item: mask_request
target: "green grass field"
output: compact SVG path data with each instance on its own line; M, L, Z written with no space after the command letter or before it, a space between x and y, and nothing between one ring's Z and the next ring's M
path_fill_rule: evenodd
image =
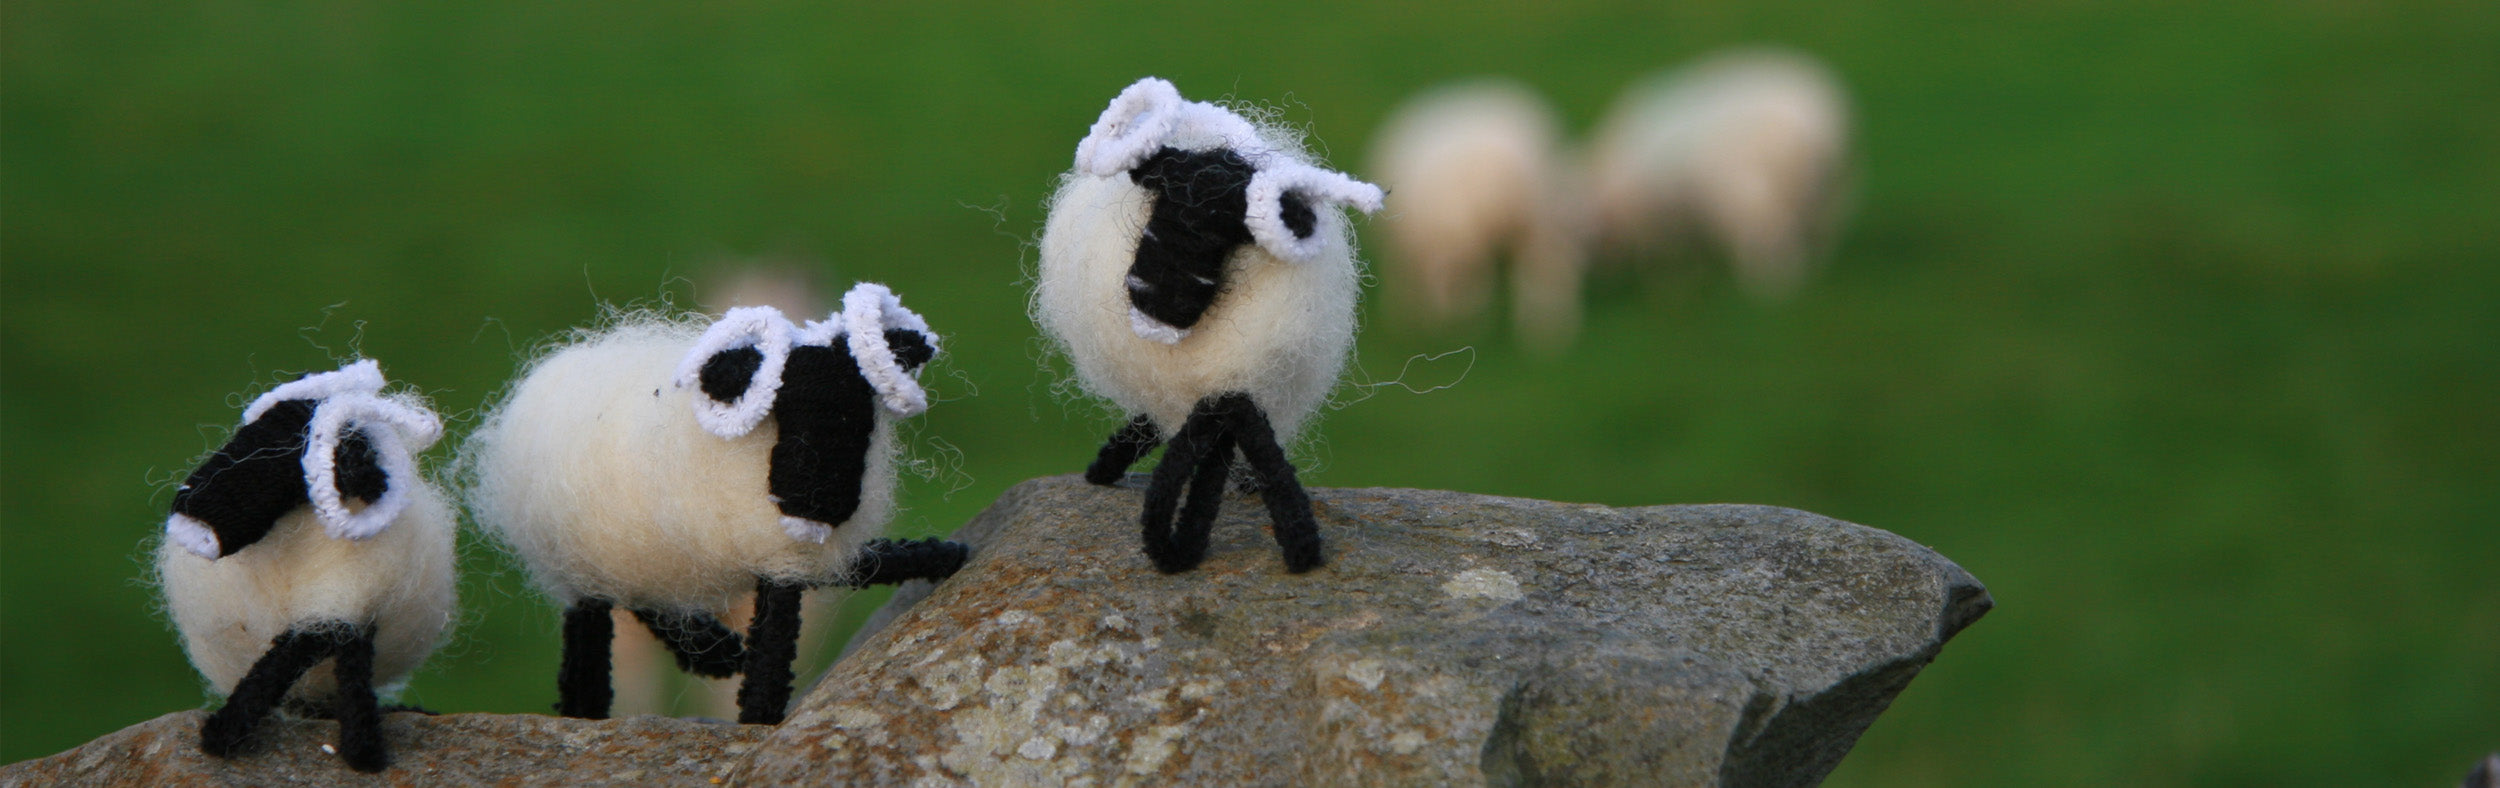
M1114 421L1056 397L1022 306L1041 200L1103 102L1138 75L1278 105L1358 175L1369 132L1404 95L1451 77L1505 72L1542 89L1582 131L1632 77L1722 46L1774 40L1820 53L1844 74L1861 117L1859 211L1826 277L1785 305L1746 300L1718 267L1690 261L1599 287L1581 344L1558 358L1523 353L1493 321L1448 335L1402 329L1375 309L1359 344L1363 380L1395 379L1413 355L1474 350L1405 369L1406 388L1386 385L1324 419L1307 478L1316 485L1432 487L1623 505L1732 501L1790 505L1888 529L1933 546L1986 581L2000 605L1912 685L1830 780L1833 786L2448 785L2500 741L2500 76L2500 4L2456 3L1545 3L986 6L943 1L849 9L806 3L167 3L0 1L0 650L0 761L30 759L207 698L154 604L145 554L179 475L224 434L248 390L364 352L459 416L437 462L532 344L619 301L692 300L716 261L762 254L822 261L829 281L888 281L950 338L915 445L942 473L908 485L899 532L946 533L1022 478L1077 470ZM553 698L555 615L491 547L465 543L463 623L407 696L438 711L544 712Z

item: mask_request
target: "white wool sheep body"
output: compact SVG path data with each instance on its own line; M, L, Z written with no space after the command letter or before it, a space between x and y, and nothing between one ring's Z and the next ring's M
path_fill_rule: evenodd
M1163 572L1185 571L1199 562L1236 448L1258 477L1289 572L1307 571L1322 562L1320 543L1309 503L1280 444L1297 435L1334 387L1351 351L1361 274L1339 205L1377 211L1381 189L1314 165L1289 132L1255 125L1222 106L1184 100L1169 82L1148 77L1128 87L1107 107L1077 148L1075 169L1063 177L1050 203L1031 310L1034 320L1071 360L1081 386L1132 414L1131 422L1104 446L1086 476L1097 484L1111 484L1156 443L1170 442L1147 492L1143 515L1146 553Z
M466 498L477 519L522 558L537 585L566 607L558 709L564 716L605 718L614 695L610 680L613 605L627 607L668 646L688 672L715 677L744 673L738 700L742 723L778 723L789 696L804 589L944 578L962 564L967 551L959 544L878 539L894 510L896 440L892 420L924 411L927 397L912 377L937 351L937 337L884 286L863 283L849 292L834 318L795 326L772 307L738 307L710 325L645 316L580 335L536 361L472 436L462 454L470 484ZM719 612L751 589L757 611L744 641L719 623Z
M1628 89L1597 132L1589 153L1592 201L1599 238L1610 247L1638 251L1664 242L1661 223L1694 223L1725 247L1741 284L1758 295L1784 296L1803 282L1807 265L1839 219L1849 120L1844 93L1828 69L1809 57L1784 50L1756 49L1729 53L1647 79Z
M792 539L780 524L782 514L765 491L778 425L770 419L738 438L720 438L696 422L693 400L702 394L673 385L679 365L703 334L706 324L651 319L625 322L560 348L532 364L507 400L494 410L470 442L476 478L467 497L480 522L522 559L537 585L564 605L589 596L636 608L718 613L752 590L758 577L819 584L836 581L863 544L878 536L893 510L895 444L891 422L880 420L870 449L859 511L821 543Z
M1565 338L1576 325L1583 253L1574 175L1560 148L1559 123L1552 109L1528 87L1508 79L1484 79L1430 89L1402 105L1376 134L1370 161L1383 186L1398 196L1398 208L1383 216L1395 263L1388 287L1431 322L1475 315L1485 307L1497 258L1509 258L1513 289L1513 317L1524 337L1550 343Z
M376 690L389 695L430 655L455 615L454 513L445 495L419 473L414 457L441 436L440 420L413 394L385 395L379 366L367 359L281 385L255 399L232 438L192 474L177 493L157 555L157 575L166 606L193 664L227 702L202 725L200 747L213 756L240 755L262 719L283 704L331 710L340 722L340 756L362 772L383 769L388 757L380 734Z

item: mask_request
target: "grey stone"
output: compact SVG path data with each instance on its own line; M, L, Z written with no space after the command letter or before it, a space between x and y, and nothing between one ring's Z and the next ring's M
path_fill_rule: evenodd
M1137 549L1141 478L1109 489L1058 476L1018 485L956 535L976 547L970 564L946 584L903 590L781 725L731 772L732 782L1011 785L1295 785L1600 784L1780 786L1816 784L1945 642L1991 607L1989 595L1968 573L1923 546L1879 530L1784 508L1727 505L1614 508L1419 490L1313 489L1329 550L1325 569L1286 575L1254 496L1228 495L1206 564L1184 575L1157 574Z
M512 786L709 786L771 729L765 727L704 723L651 716L595 721L528 715L391 713L385 716L384 731L393 758L389 769L373 776L351 771L325 747L336 740L333 721L272 718L258 736L252 751L231 760L205 756L197 748L199 726L207 714L194 710L169 714L118 731L61 754L0 767L0 786L112 785L159 786L507 785Z

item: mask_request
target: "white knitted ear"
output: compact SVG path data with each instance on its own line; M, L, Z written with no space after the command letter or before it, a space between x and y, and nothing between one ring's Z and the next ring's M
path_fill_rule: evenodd
M681 360L673 380L675 387L694 390L697 395L691 398L698 423L708 431L722 438L734 438L752 431L771 411L792 343L795 327L776 309L770 306L734 307L710 327ZM754 347L763 357L743 393L730 402L719 402L701 391L701 370L715 354L744 347Z
M1125 88L1106 108L1077 147L1075 162L1078 172L1103 177L1113 176L1132 169L1162 146L1169 137L1183 101L1173 84L1157 77L1146 77Z
M894 415L907 417L926 411L927 395L911 373L902 369L883 332L891 328L920 333L934 354L939 349L938 338L921 316L905 307L888 287L876 283L860 283L844 296L840 318L850 352L862 375L879 394L881 403Z
M409 486L423 483L415 466L415 455L440 439L442 429L439 417L427 409L365 393L346 393L329 397L317 404L309 428L302 462L309 500L326 531L335 538L358 540L369 538L386 529L410 504ZM350 429L362 434L374 454L387 482L382 496L359 512L351 512L337 486L336 452Z
M314 374L278 386L254 399L244 412L242 424L253 423L278 403L290 400L323 400L341 393L378 393L386 384L376 361L363 359L342 366L339 370Z
M1244 222L1255 240L1274 256L1293 261L1308 261L1324 251L1332 235L1328 230L1339 218L1334 209L1336 205L1349 205L1367 214L1379 210L1385 195L1379 186L1354 180L1345 174L1297 162L1280 161L1255 172L1247 189L1247 206ZM1299 194L1314 212L1314 229L1308 236L1296 236L1284 222L1282 197L1288 193Z

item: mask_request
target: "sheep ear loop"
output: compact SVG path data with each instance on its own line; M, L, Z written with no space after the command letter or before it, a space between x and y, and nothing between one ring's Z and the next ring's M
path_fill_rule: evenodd
M316 515L332 538L365 540L381 533L406 510L412 500L406 488L419 481L414 455L440 438L441 420L432 411L365 393L332 395L317 405L308 431L302 463L309 498ZM348 430L360 432L375 454L386 481L383 495L360 511L350 511L337 485L337 452Z
M902 369L883 332L890 329L908 330L920 333L935 354L939 349L939 338L920 315L903 306L898 296L881 283L860 283L844 296L840 320L849 350L862 375L878 393L880 402L888 411L900 417L909 417L925 411L928 406L926 393L913 374Z
M360 359L343 365L337 370L312 374L277 386L255 398L246 409L241 423L248 424L257 420L278 403L290 400L323 400L336 395L350 393L376 394L384 387L385 381L376 362L370 359Z
M1146 77L1127 87L1107 106L1076 149L1075 164L1078 171L1100 177L1110 177L1132 169L1163 146L1172 133L1184 102L1171 82L1155 77Z
M681 360L672 382L677 388L693 390L692 405L699 425L721 438L738 438L753 430L771 412L797 328L775 308L767 306L733 308L710 327ZM728 403L716 400L701 391L701 370L719 352L752 347L763 357L743 393Z
M1292 161L1265 168L1254 174L1247 190L1247 208L1243 219L1256 243L1279 258L1300 262L1316 259L1330 244L1333 222L1340 220L1333 207L1344 204L1368 215L1380 209L1386 194L1378 186L1355 180L1346 174ZM1296 235L1283 220L1283 196L1289 192L1301 195L1314 211L1314 229L1306 236Z

